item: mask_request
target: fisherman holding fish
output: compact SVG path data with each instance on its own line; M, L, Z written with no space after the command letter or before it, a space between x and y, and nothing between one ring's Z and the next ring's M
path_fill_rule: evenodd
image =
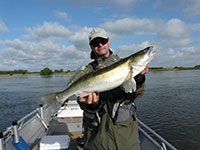
M145 79L145 75L148 71L148 63L146 63L142 71L141 71L136 75L132 75L129 72L130 79L121 85L115 88L106 91L100 92L95 91L87 94L87 96L79 94L81 95L78 98L78 102L80 106L84 111L84 149L87 150L140 150L140 144L136 119L136 106L134 102L135 99L142 95ZM82 67L75 76L71 80L72 83L80 78L85 75L91 72L97 72L103 68L107 68L113 64L120 61L120 57L112 52L110 48L110 40L107 34L104 29L98 28L94 28L89 35L89 44L92 50L90 57L95 60L86 66ZM124 70L120 70L117 74L111 74L110 80L116 76L121 74ZM114 82L109 84L115 84ZM134 71L134 67L132 70Z
M134 100L142 95L143 91L143 87L145 80L145 75L148 71L148 65L155 54L152 45L125 58L120 59L118 55L114 54L109 47L110 43L109 37L103 29L99 28L94 28L89 35L89 44L92 50L91 53L91 59L95 60L87 65L80 68L69 81L65 90L47 95L41 98L42 100L48 103L52 103L56 101L62 104L70 97L74 95L78 96L78 102L80 106L84 111L84 150L140 150L140 143L138 133L138 129L136 121L136 107Z

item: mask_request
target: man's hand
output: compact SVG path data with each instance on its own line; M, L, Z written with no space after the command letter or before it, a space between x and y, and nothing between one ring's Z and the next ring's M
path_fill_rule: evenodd
M139 74L135 76L137 78L149 72L149 65L147 64L144 70L139 73Z
M84 97L80 96L78 97L80 98L78 98L80 102L83 102L87 104L94 104L98 103L99 99L99 93L98 92L94 92L90 94L89 95Z
M149 72L149 64L147 64L145 68L140 74L141 75L143 75Z

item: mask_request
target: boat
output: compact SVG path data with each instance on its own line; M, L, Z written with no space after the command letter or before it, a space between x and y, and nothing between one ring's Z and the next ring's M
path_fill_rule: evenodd
M30 150L28 149L37 150L62 149L69 150L83 150L83 144L78 141L83 135L83 129L82 125L83 119L83 112L80 108L76 100L70 100L60 107L58 104L46 105L41 105L36 109L21 119L17 121L13 121L11 126L6 129L6 131L0 133L0 150ZM139 125L139 136L140 140L141 150L178 150L158 134L137 118L137 121Z

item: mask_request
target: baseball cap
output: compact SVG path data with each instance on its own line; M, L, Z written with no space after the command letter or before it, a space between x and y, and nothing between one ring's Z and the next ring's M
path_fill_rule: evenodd
M89 43L94 39L98 37L102 38L107 39L109 38L107 34L104 29L100 28L95 28L90 32L89 37Z

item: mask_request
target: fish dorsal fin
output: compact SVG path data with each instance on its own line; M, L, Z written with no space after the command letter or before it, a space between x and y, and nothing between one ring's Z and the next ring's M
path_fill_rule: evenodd
M92 68L91 70L88 66L83 66L79 68L75 73L69 80L67 84L67 87L71 86L72 84L85 75L91 72L92 72Z

